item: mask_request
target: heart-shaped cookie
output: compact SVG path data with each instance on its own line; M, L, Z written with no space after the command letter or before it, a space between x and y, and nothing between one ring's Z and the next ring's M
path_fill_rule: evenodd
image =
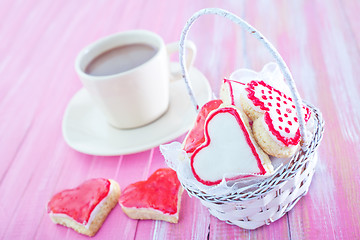
M214 185L220 183L223 179L230 180L257 175L264 175L274 170L268 157L257 145L248 129L247 123L245 124L241 114L235 107L229 106L225 106L212 111L207 117L204 126L205 142L195 150L191 157L191 166L194 176L200 182L206 185Z
M130 218L137 219L147 219L162 220L174 223L177 223L180 209L181 195L183 191L175 171L169 168L162 168L154 172L146 181L142 181L131 184L124 189L119 201L119 203L124 211Z
M246 114L252 122L252 130L255 140L264 151L269 155L281 158L290 157L296 152L299 146L300 138L299 122L294 104L292 98L261 80L254 80L250 81L245 84L236 81L224 80L222 86L221 97L224 102L241 108ZM308 107L303 106L305 123L309 120L311 113Z
M262 81L252 81L244 88L247 92L247 98L251 101L254 106L254 110L260 112L264 112L264 120L267 125L269 130L274 137L286 146L298 144L300 139L300 133L297 113L291 97L287 96L283 93ZM311 115L309 108L303 106L305 113L304 119L307 122Z
M85 225L88 223L91 213L98 204L102 200L108 195L110 188L110 184L109 180L100 178L98 179L92 179L85 182L79 186L73 189L68 189L60 192L53 196L48 205L48 211L54 213L60 214L65 214L72 218L78 222Z
M86 181L77 187L72 189L67 189L56 194L52 197L47 206L48 212L53 222L69 227L70 227L79 232L87 235L92 236L96 233L109 213L116 204L120 194L119 184L112 180L102 178L98 178Z

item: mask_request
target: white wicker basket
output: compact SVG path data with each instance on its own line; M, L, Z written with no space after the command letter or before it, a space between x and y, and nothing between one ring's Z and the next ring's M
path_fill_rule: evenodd
M289 163L280 168L274 175L258 183L242 188L230 193L216 195L208 194L199 188L198 185L184 178L182 174L178 175L180 182L189 195L199 198L202 204L208 208L211 214L219 219L246 229L254 229L266 224L267 225L283 216L286 212L290 211L300 198L306 194L308 190L314 173L317 160L316 150L322 138L324 127L324 123L320 112L315 108L307 104L307 106L311 108L314 119L314 132L309 145L305 150L301 149L293 156Z
M200 199L201 203L209 209L210 213L219 219L246 229L254 229L266 224L267 225L283 216L287 212L291 210L300 198L306 194L308 190L314 173L317 160L316 150L322 138L324 129L324 123L320 111L313 106L302 101L298 93L290 72L282 58L273 46L267 41L265 37L254 28L240 18L233 14L224 10L215 8L201 10L194 14L188 21L182 33L180 41L180 63L182 68L184 81L186 82L189 94L194 105L197 111L199 108L191 88L191 84L188 80L188 75L184 64L185 60L184 42L189 29L193 22L202 15L209 14L215 14L225 17L238 24L261 41L274 57L276 60L292 93L298 116L302 114L301 104L305 104L311 109L314 120L314 127L310 139L305 136L306 132L304 119L300 118L300 132L303 140L301 144L301 149L293 156L289 162L280 168L270 177L251 185L237 189L233 191L219 194L210 194L199 188L196 183L178 174L179 179L182 185L189 195L194 196Z

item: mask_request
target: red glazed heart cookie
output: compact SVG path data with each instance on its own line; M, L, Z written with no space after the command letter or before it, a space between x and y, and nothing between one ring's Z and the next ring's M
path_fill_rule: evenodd
M95 235L110 212L115 207L120 194L120 188L117 181L99 178L89 180L74 189L67 189L56 194L52 197L47 206L47 210L52 221L55 223L69 227L80 233L90 236Z
M300 134L298 117L291 97L286 96L285 94L262 81L252 81L246 84L244 93L240 98L241 104L245 112L254 123L253 130L255 138L264 151L270 155L278 157L289 157L293 155L297 149L300 141ZM306 115L303 116L306 122L309 120L311 113L308 107L302 106Z
M167 221L173 223L177 223L178 221L181 199L181 197L183 190L178 180L176 172L169 168L164 168L156 170L146 181L142 181L134 183L125 188L119 200L119 203L123 210L130 218L137 219L150 219Z
M257 175L264 175L274 170L268 157L257 145L250 131L247 119L239 110L231 106L221 106L210 111L203 109L214 105L210 102L203 106L199 114L200 116L204 112L208 112L203 124L196 123L194 127L189 133L185 141L184 150L189 154L192 171L196 179L200 182L206 185L215 185L220 183L223 179L230 180ZM189 141L191 132L203 132L197 135L202 137L204 141ZM199 145L192 145L191 149L195 148L195 151L187 151L187 142L197 142ZM244 116L247 120L243 120Z

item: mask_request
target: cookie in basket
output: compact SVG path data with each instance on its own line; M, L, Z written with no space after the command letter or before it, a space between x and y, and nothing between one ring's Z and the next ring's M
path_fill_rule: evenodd
M120 188L117 182L110 179L99 178L86 181L76 188L64 190L54 195L49 202L47 206L47 210L50 217L53 222L73 229L82 234L89 236L94 236L100 228L108 215L116 205L120 195Z
M188 156L192 157L205 144L207 137L205 133L202 137L202 130L192 130L195 140L189 135L183 145L175 142L161 148L167 164L176 170L182 185L190 195L198 198L204 206L208 208L210 213L222 221L247 229L254 229L271 223L282 217L286 212L290 211L296 203L308 190L316 163L316 149L322 138L323 128L323 123L320 112L310 104L305 106L311 109L311 114L315 124L311 126L305 126L305 122L310 116L310 110L301 111L303 104L297 91L295 83L288 68L278 52L264 36L245 21L234 14L225 10L217 8L207 8L196 12L187 22L180 37L180 63L184 80L187 86L188 92L195 109L199 110L199 105L190 84L185 62L184 42L191 26L199 17L210 14L218 15L228 19L240 26L263 43L278 63L282 74L291 95L294 99L293 106L282 109L278 108L269 108L273 103L265 100L276 97L275 90L268 88L265 96L265 89L259 89L262 94L255 103L261 103L269 109L255 112L253 118L241 99L239 95L230 89L232 85L227 85L224 93L223 107L246 112L253 121L253 129L258 129L256 121L259 119L265 121L263 116L267 114L272 118L268 120L276 131L281 126L286 134L279 136L283 140L297 144L301 141L302 150L291 158L289 164L282 164L277 169L277 174L267 178L250 178L243 181L236 181L229 184L222 182L218 185L209 187L199 183L194 177ZM286 135L288 126L281 124L275 125L276 121L282 122L290 116L288 109L291 109L291 123L285 122L291 126L298 122L301 136L297 139L297 130L295 131L293 140ZM204 125L203 129L210 125L207 121L212 122L208 120L221 104L200 118L205 118L204 124L196 122L194 127ZM208 156L216 162L209 162L213 168L218 168L224 159L221 157ZM289 105L292 100L284 94L279 94L279 104ZM234 84L244 90L248 81ZM247 71L247 77L258 76L253 70ZM235 116L230 109L227 116L229 120ZM279 109L282 119L275 119L275 115ZM250 83L253 80L266 79L260 76L259 78L247 79ZM292 115L296 109L299 114L299 119ZM272 141L281 141L274 136L270 137ZM266 129L259 131L267 133L271 132ZM227 124L218 125L220 129ZM269 68L270 72L274 72L274 68ZM245 127L247 121L243 120ZM220 130L218 136L223 134ZM290 134L294 133L289 128ZM253 104L250 99L249 105ZM277 87L279 82L275 81ZM310 136L306 131L310 131ZM277 101L274 106L277 106Z
M297 151L300 143L300 138L299 121L292 98L287 96L282 92L271 86L263 81L251 81L244 86L244 90L240 96L239 100L242 107L247 116L254 122L252 127L254 136L257 142L266 153L279 158L290 157ZM311 115L310 108L303 106L304 115L303 117L306 123L308 121Z
M134 219L146 219L161 220L173 223L177 223L179 218L179 214L183 190L178 179L175 171L169 168L162 168L154 172L146 181L142 181L131 184L124 189L119 201L119 203L122 209L127 216Z
M249 125L249 121L244 113L240 109L233 106L223 104L222 100L212 100L204 105L198 114L194 126L189 132L186 137L183 144L183 148L190 158L191 169L196 179L205 185L215 185L220 183L223 179L230 180L235 180L241 178L268 174L273 172L274 170L268 155L263 152L254 139Z
M240 96L241 96L246 84L242 82L233 80L225 79L224 79L222 84L220 88L220 99L227 105L232 105L242 110L242 106L240 103Z

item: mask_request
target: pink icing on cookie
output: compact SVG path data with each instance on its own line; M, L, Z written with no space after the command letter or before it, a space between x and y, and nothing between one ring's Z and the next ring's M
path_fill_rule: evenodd
M298 119L293 102L291 97L287 97L285 94L262 81L250 81L245 89L248 93L247 98L251 100L253 104L261 109L264 113L264 120L268 127L270 132L280 141L286 146L293 145L297 145L300 139L300 133ZM305 118L306 123L310 117L311 113L309 108L303 106L305 113L304 120Z
M97 179L93 179L86 181L82 184L74 189L70 189L62 191L53 196L48 205L48 212L56 214L65 214L72 218L79 223L85 225L88 223L90 216L92 212L99 203L109 194L110 188L110 181L107 179L99 178Z
M247 166L252 165L251 169L254 170L252 174L242 174L239 172L233 172L234 176L225 179L228 180L233 180L254 175L263 175L267 173L263 165L254 145L251 140L248 132L239 114L235 108L231 107L226 107L224 108L220 108L212 112L206 120L204 130L206 136L206 140L203 145L196 149L191 157L191 169L196 179L200 182L206 185L215 185L220 183L224 175L231 172L224 172L223 168L229 170L238 169L243 169ZM217 124L209 126L214 120L216 118ZM235 123L230 119L234 118L236 122ZM209 178L213 178L215 174L215 179L209 180ZM216 174L209 172L214 170ZM228 139L229 135L233 138ZM224 129L229 131L223 131Z
M204 130L203 132L205 120L209 113L213 110L217 108L223 103L222 100L213 100L208 102L201 108L201 109L196 119L196 120L195 124L193 128L189 133L185 141L184 148L184 149L187 153L191 153L200 145L205 141Z
M131 184L124 189L122 194L120 197L119 202L122 206L130 208L149 208L157 210L169 215L175 214L179 211L178 206L178 193L181 186L175 171L169 168L161 168L154 172L146 181L142 181Z

